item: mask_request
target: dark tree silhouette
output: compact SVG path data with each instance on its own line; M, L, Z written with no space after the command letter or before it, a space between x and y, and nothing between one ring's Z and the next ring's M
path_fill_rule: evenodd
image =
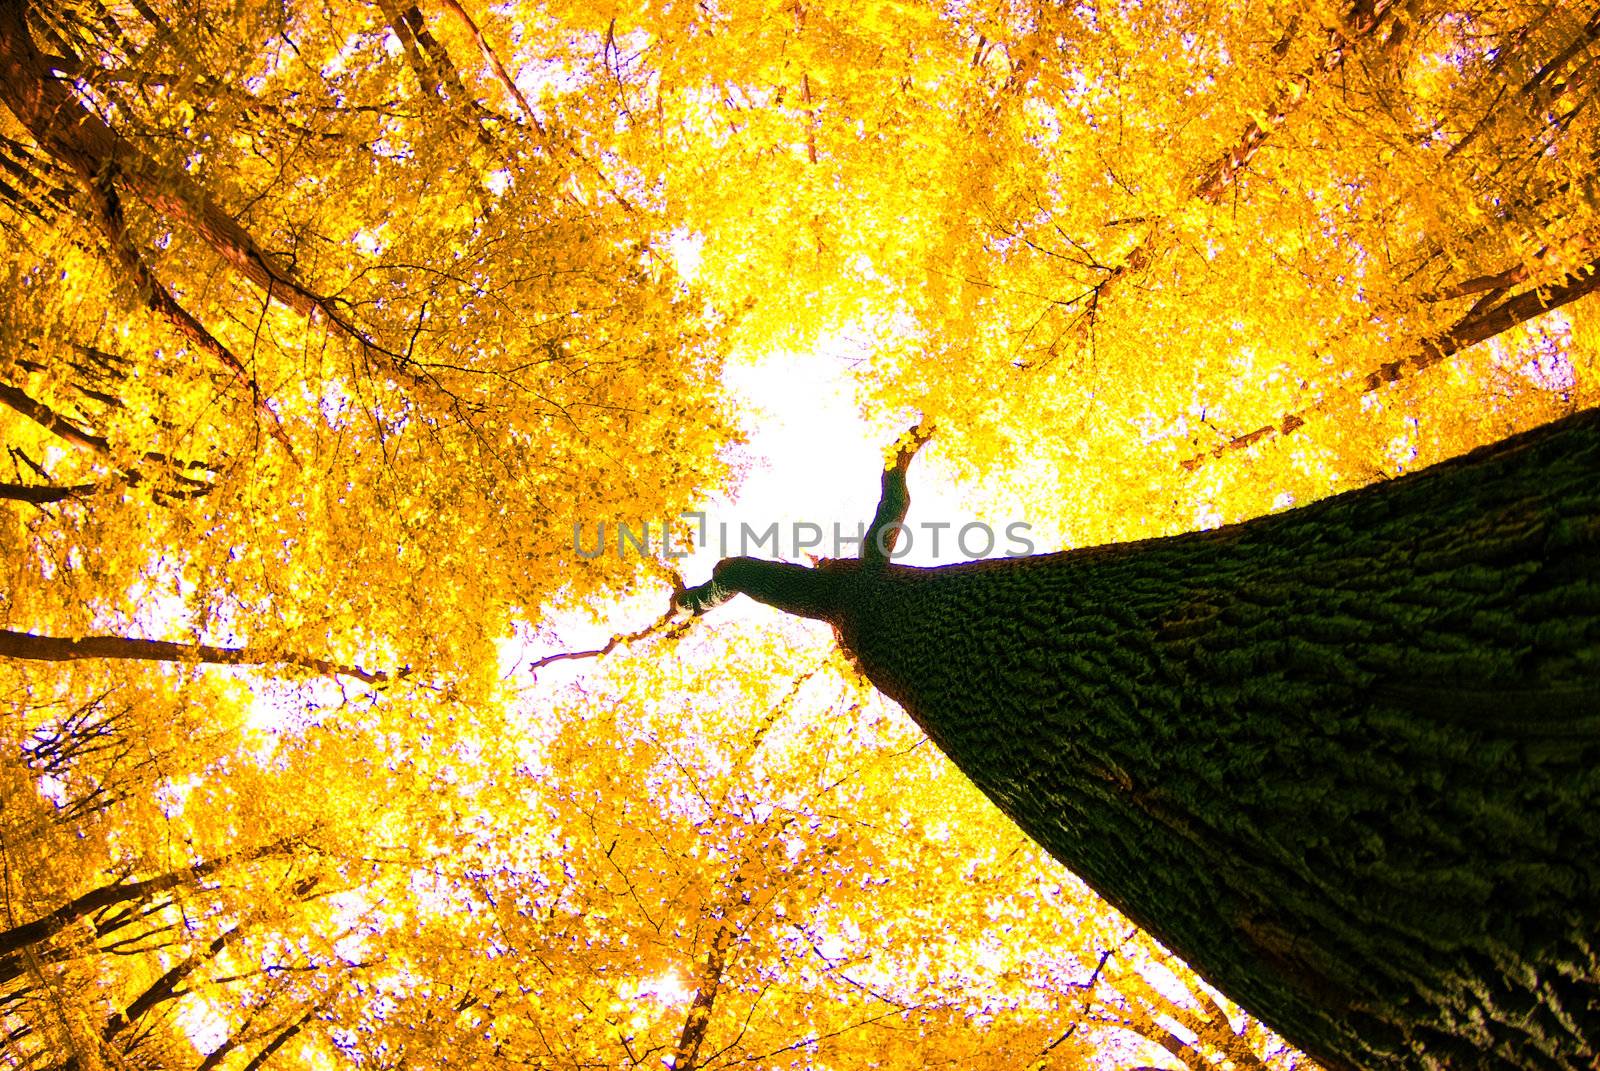
M1592 1068L1600 1041L1600 475L1600 410L1591 410L1414 474L1247 523L1170 538L926 569L897 566L869 545L877 535L887 548L909 502L904 479L915 443L884 476L884 498L862 559L801 566L736 557L717 564L711 582L678 594L678 603L699 613L740 592L784 611L830 622L873 683L905 708L958 766L1032 837L1224 991L1329 1068Z

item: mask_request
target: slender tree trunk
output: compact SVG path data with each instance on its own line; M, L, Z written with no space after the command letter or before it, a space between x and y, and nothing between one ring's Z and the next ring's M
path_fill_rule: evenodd
M1031 836L1231 997L1330 1068L1592 1068L1600 1040L1600 483L1600 410L1592 410L1404 478L1247 523L1173 538L929 569L839 561L819 570L736 558L718 564L714 582L679 599L742 591L781 609L830 621L876 686L901 703L945 752Z
M197 951L167 970L148 987L125 1010L113 1014L102 1029L102 1039L109 1041L158 1005L177 998L181 993L179 986L197 969L214 958L232 941L240 935L242 927L235 927L217 936L201 951Z
M1366 374L1353 389L1353 394L1366 394L1408 375L1428 369L1459 352L1535 318L1600 290L1600 259L1577 268L1557 283L1535 286L1506 299L1505 290L1526 278L1526 268L1509 269L1498 276L1479 277L1462 286L1482 286L1484 296L1445 333L1422 341L1414 353L1401 360L1384 363ZM1312 412L1325 406L1332 398L1307 409L1284 414L1278 423L1262 426L1180 463L1189 472L1227 452L1247 448L1278 435L1288 435L1304 426Z
M729 922L724 918L719 921L706 956L705 963L700 973L698 988L693 999L675 1050L672 1066L675 1071L693 1071L700 1066L698 1062L699 1051L707 1034L713 1009L720 990L734 932Z
M433 393L442 389L432 375L414 366L409 355L382 346L349 317L337 302L311 288L260 246L244 226L182 168L157 161L110 126L72 90L70 78L59 76L35 43L28 22L29 0L0 1L0 101L46 152L67 171L76 175L90 206L91 220L111 244L113 256L141 291L145 302L199 347L221 362L241 384L256 392L249 369L193 315L157 277L125 233L120 191L131 193L164 219L190 228L232 270L262 290L266 296L307 317L318 312L337 331L357 344L366 358L377 360L410 385ZM266 398L257 398L257 407L271 420L274 435L293 453L292 445Z
M309 1008L300 1016L282 1030L259 1052L244 1065L241 1071L255 1071L263 1066L286 1044L299 1034L305 1026L321 1010L322 1002ZM206 1063L211 1062L208 1056Z
M197 883L225 866L288 853L294 846L294 842L286 838L243 852L231 854L135 882L119 882L98 887L68 902L46 916L0 931L0 965L24 947L50 938L65 928L102 909L130 901L143 900L161 892Z
M27 503L37 505L44 505L88 496L100 489L98 484L56 485L28 485L5 482L0 482L0 499Z
M345 665L297 653L250 647L237 648L118 636L56 637L0 629L0 658L51 661L69 661L91 659L111 659L233 665L292 665L323 674L351 676L368 683L385 683L392 678L385 671L369 671L357 666Z
M0 8L0 101L54 159L91 186L120 183L164 217L190 226L230 267L282 303L307 316L323 300L296 281L261 250L240 223L179 168L158 163L120 135L73 93L71 79L56 75L48 59L35 44L27 22L29 0L7 0Z

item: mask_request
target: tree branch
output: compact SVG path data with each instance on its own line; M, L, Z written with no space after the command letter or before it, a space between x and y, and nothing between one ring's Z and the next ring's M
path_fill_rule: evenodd
M109 459L113 453L109 439L88 431L20 389L0 381L0 404L12 409L68 443ZM0 498L42 504L89 496L119 485L134 486L144 483L147 477L138 471L113 464L117 479L109 483L90 483L67 486L0 483ZM141 457L145 461L168 467L169 485L155 488L155 495L171 498L193 498L207 493L213 485L177 470L218 472L214 466L198 460L185 461L157 451L145 451ZM14 450L41 478L50 479L48 473L19 450Z
M530 103L512 78L497 54L467 11L455 0L442 0L444 6L456 16L465 26L506 91L520 106L532 124L542 133L543 129Z
M689 622L671 623L679 608L678 599L687 591L684 582L678 572L647 558L672 585L673 595L668 611L650 625L631 633L614 634L602 647L590 650L560 653L544 657L529 664L529 672L533 673L547 665L562 661L604 657L619 646L638 641L658 632L670 639L682 634L689 626Z
M911 502L905 473L916 453L934 434L931 420L911 428L902 438L894 458L882 475L879 505L863 539L860 558L822 562L817 568L745 557L727 558L717 563L709 582L674 592L673 607L699 616L742 593L788 613L832 622L838 615L848 576L855 572L875 572L886 568Z
M64 441L102 455L110 454L110 445L106 438L90 433L35 399L19 388L0 382L0 405L4 405L26 417Z
M27 5L23 3L0 3L0 99L45 150L79 179L94 206L96 225L106 232L120 263L135 276L149 304L244 382L251 382L246 368L160 284L124 235L115 187L123 185L157 214L188 227L231 268L276 301L305 316L320 315L369 359L378 358L395 377L434 393L442 388L407 355L383 347L341 312L336 300L317 293L270 257L235 218L183 169L163 165L124 138L67 88L69 84L55 76L49 59L38 51L27 24ZM275 413L269 409L277 438L290 448ZM267 403L257 396L258 409Z
M1309 92L1316 77L1329 74L1340 68L1357 40L1371 36L1382 23L1392 5L1391 0L1357 0L1345 15L1344 28L1329 31L1329 45L1311 69L1295 73L1264 112L1265 125L1253 118L1237 142L1198 176L1191 188L1191 197L1207 203L1216 203L1272 133L1279 129Z
M1405 358L1379 365L1359 380L1354 392L1357 396L1372 392L1384 385L1433 366L1467 348L1600 289L1600 260L1596 260L1565 276L1559 284L1532 288L1499 303L1480 301L1444 334L1423 340L1416 351ZM1329 405L1326 400L1300 411L1285 414L1280 423L1263 426L1181 462L1181 467L1190 472L1230 451L1246 448L1277 436L1285 436L1306 425L1308 416ZM1500 292L1491 288L1488 293L1491 298Z
M213 939L203 951L195 952L165 972L148 987L125 1009L112 1015L102 1030L102 1038L108 1041L156 1006L180 995L176 987L203 964L217 955L241 933L242 927L234 927Z
M911 502L907 481L907 470L916 453L933 436L934 428L930 420L914 426L906 433L892 463L886 467L881 480L880 501L863 541L860 556L864 569L881 569L890 561Z
M101 485L95 483L71 485L34 485L0 482L0 499L23 502L35 505L44 505L72 499L86 497L104 489Z
M601 647L590 650L563 652L543 657L530 663L528 669L531 674L548 665L562 661L604 657L620 646L641 640L659 632L669 639L684 633L692 625L692 620L674 622L679 606L676 599L686 591L680 584L675 591L673 605L668 611L650 625L631 633L615 634Z
M350 676L370 684L380 684L406 676L409 668L392 675L384 671L372 671L291 652L278 652L247 647L235 648L116 636L90 636L79 638L52 637L0 629L0 657L47 661L71 661L91 659L111 659L230 665L291 665L329 675Z
M313 1005L300 1017L281 1031L259 1052L246 1063L241 1071L256 1071L261 1067L284 1045L294 1038L304 1027L322 1008L327 1001L323 1001Z
M1280 129L1309 95L1317 80L1340 69L1357 41L1372 35L1384 22L1393 0L1355 0L1345 14L1343 27L1330 30L1328 45L1310 68L1292 74L1264 111L1265 124L1252 118L1241 135L1214 162L1202 169L1189 185L1189 198L1208 204L1217 204L1273 133ZM1158 217L1135 247L1095 285L1089 315L1080 322L1092 325L1097 306L1129 275L1143 270L1156 258L1158 236L1170 227L1167 219ZM1287 33L1273 50L1278 56L1286 52L1293 39ZM1048 363L1048 356L1041 363L1026 362L1019 366L1025 369Z
M93 913L118 904L142 900L154 894L182 886L195 884L225 866L235 863L248 862L275 855L286 854L299 844L294 838L284 838L247 851L226 855L136 882L119 882L101 886L72 900L41 918L0 931L0 967L23 947L48 939L63 929Z
M1041 1053L1041 1059L1069 1039L1081 1024L1091 1005L1101 976L1116 950L1107 948L1100 956L1098 963L1085 982L1072 984L1070 988L1083 990L1085 995L1078 1019L1071 1024L1066 1031L1043 1049Z

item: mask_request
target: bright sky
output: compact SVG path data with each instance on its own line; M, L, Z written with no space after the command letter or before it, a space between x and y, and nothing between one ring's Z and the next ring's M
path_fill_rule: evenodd
M854 399L853 369L869 356L843 334L825 337L809 354L772 353L757 361L731 360L723 380L736 406L756 467L732 496L704 504L712 546L681 563L684 576L692 584L704 580L720 557L738 554L740 524L748 524L759 533L775 522L781 526L780 558L802 560L793 553L792 524L809 522L823 529L823 546L814 551L818 556L833 556L833 524L849 535L871 519L877 504L884 453L891 441L861 413ZM929 472L928 458L938 458L938 438L921 450L909 476L913 503L910 521L943 521L958 526L971 518L952 487ZM703 243L698 236L678 232L667 241L680 274L691 281L699 272ZM927 566L964 559L946 538L937 557L929 553L931 544L917 529L900 563ZM732 546L718 547L718 530L725 522ZM890 435L905 431L913 419L908 417ZM752 548L754 556L772 556Z
M718 559L742 553L805 563L806 557L794 554L794 524L812 524L821 529L821 545L809 552L821 557L833 556L833 525L849 537L872 518L877 505L884 456L895 435L911 426L913 416L883 432L860 412L853 395L852 369L863 356L851 343L838 337L824 340L812 354L773 354L758 362L731 362L723 377L748 440L746 453L753 463L743 484L698 506L706 515L706 545L696 545L695 553L673 563L688 584L704 583ZM907 520L911 528L910 550L895 561L922 566L968 560L956 544L955 532L974 517L939 462L938 436L919 452L908 475L913 504ZM576 616L545 617L557 640L528 647L507 645L505 671L515 673L515 665L547 654L599 647L613 634L636 631L658 616L665 607L635 600L613 603L597 624ZM770 622L776 612L741 597L714 611L719 623ZM588 662L556 663L539 671L541 684L564 682L583 674ZM742 525L759 534L775 523L779 526L779 546L740 546ZM937 557L922 522L950 523L940 537ZM591 522L583 531L583 545L592 549L596 533ZM996 556L1006 547L1004 530L996 532ZM616 534L607 526L608 553L615 553ZM658 522L651 522L652 550L657 550ZM859 548L846 543L840 556L856 556ZM639 518L615 518L636 527Z
M849 538L870 521L877 507L885 453L895 437L909 428L918 415L906 414L888 432L861 412L854 398L854 370L869 355L842 333L824 337L810 354L770 353L757 360L734 358L725 367L723 381L748 442L744 455L753 463L746 479L729 493L696 505L705 515L705 528L691 555L671 563L690 585L705 582L719 559L740 554L806 563L806 553L821 557L852 557L860 548L847 541L835 551L834 528ZM959 491L940 471L938 437L920 450L909 474L912 504L896 562L925 566L965 560L954 534L973 518ZM502 667L509 676L524 662L552 653L590 649L603 645L613 634L633 632L660 614L664 607L635 600L612 603L597 624L574 615L546 615L541 623L557 642L530 646L514 641L503 646ZM699 236L678 232L665 242L681 275L690 282L699 272L703 243ZM719 623L738 624L770 619L774 612L742 597L715 611ZM540 671L541 683L569 681L582 674L586 662L556 663ZM796 525L816 525L820 545L807 551L797 549ZM933 539L920 525L931 520L952 526L938 535L939 554L933 554ZM593 549L597 536L591 520L582 531L582 546ZM658 521L650 521L651 548L660 553ZM778 544L757 541L775 523L778 527ZM604 537L611 553L616 550L618 534L609 525ZM1003 526L997 525L995 555L1007 547ZM606 518L637 527L642 518ZM787 619L789 627L809 628L810 623ZM754 534L744 543L744 525Z

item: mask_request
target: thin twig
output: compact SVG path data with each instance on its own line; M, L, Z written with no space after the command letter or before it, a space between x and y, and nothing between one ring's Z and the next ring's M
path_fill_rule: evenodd
M1084 990L1086 994L1079 1018L1073 1022L1063 1034L1044 1048L1041 1053L1042 1058L1070 1038L1082 1022L1082 1016L1086 1015L1093 1001L1095 991L1102 973L1116 950L1107 948L1101 955L1097 965L1085 983L1073 984L1067 988Z
M546 656L530 663L528 669L531 674L548 665L561 661L604 657L618 647L638 641L658 633L670 639L681 635L693 625L695 618L674 621L681 614L675 598L667 611L649 625L634 632L614 634L602 647L589 650L564 652ZM674 572L673 579L675 596L687 589Z

